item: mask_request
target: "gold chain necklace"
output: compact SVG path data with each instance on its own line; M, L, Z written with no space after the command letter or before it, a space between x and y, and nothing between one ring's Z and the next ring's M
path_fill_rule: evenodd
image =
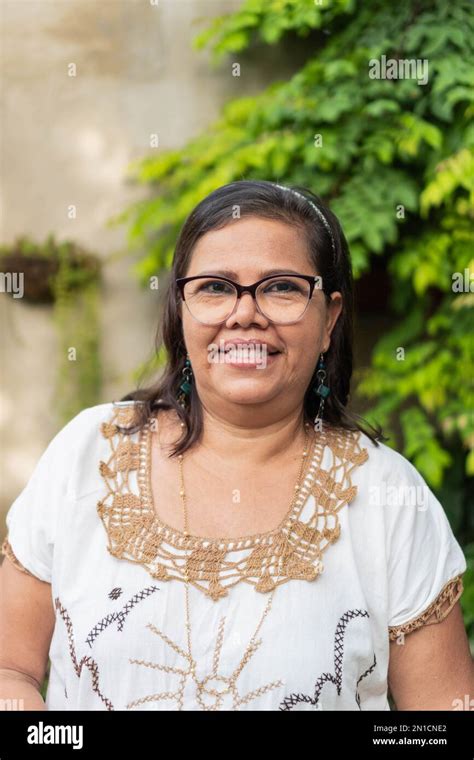
M204 710L218 710L225 694L235 692L237 679L245 665L254 652L257 645L255 639L266 617L270 611L277 586L272 591L265 607L264 611L244 654L239 667L228 677L218 674L217 649L214 654L213 673L203 679L198 679L196 672L196 662L192 656L191 637L192 632L191 627L189 601L189 585L190 579L186 571L184 578L185 586L185 606L188 652L191 674L197 686L197 699ZM184 526L184 537L189 538L188 513L186 499L183 471L183 454L178 455L180 479L180 494L183 504ZM310 423L305 422L305 442L299 474L292 502L293 507L300 490L304 474L304 466L308 456L308 444ZM204 700L206 695L215 699L215 704L210 707ZM281 681L272 685L281 685ZM289 534L286 540L287 544L289 540Z

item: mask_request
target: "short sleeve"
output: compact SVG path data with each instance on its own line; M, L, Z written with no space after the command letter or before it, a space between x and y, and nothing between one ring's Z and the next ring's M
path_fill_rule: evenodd
M25 487L11 505L6 515L7 536L2 546L2 551L19 569L23 569L43 581L51 583L54 549L58 521L64 511L67 499L71 497L69 486L83 426L89 409L82 411L67 423L54 437L44 451L37 463Z
M446 617L463 592L462 576L467 567L465 556L453 532L443 507L418 471L407 459L397 454L385 497L388 600L388 616L389 638L394 640L402 633L408 633L424 625L439 622Z

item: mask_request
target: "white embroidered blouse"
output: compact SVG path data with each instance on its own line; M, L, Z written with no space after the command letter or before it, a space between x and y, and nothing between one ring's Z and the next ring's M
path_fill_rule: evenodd
M153 505L150 484L150 425L128 436L115 426L129 424L135 402L111 402L84 409L59 431L45 450L27 484L7 512L7 536L1 549L19 568L50 584L56 619L49 655L51 665L46 697L48 710L389 710L387 679L390 640L398 641L418 627L444 619L461 595L466 561L442 507L415 468L404 457L384 444L374 445L367 435L325 428L308 457L302 488L285 520L272 531L236 539L206 539L171 528L159 518L159 505ZM185 575L189 581L190 642L185 623Z

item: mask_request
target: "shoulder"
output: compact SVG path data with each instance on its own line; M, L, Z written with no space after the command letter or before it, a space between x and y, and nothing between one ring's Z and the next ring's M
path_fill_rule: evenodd
M68 478L68 490L78 498L98 488L97 473L100 460L106 455L106 450L109 445L107 438L116 433L116 425L126 425L139 402L122 402L110 401L84 408L73 417L56 435L49 445L44 455L48 460L52 470L56 472L62 471Z
M61 429L57 435L64 438L68 436L74 438L80 433L95 435L100 434L102 425L112 423L120 425L126 425L131 423L135 417L136 412L142 402L138 401L111 401L85 408L78 413Z
M389 469L403 467L410 463L400 452L385 443L378 441L376 444L369 436L362 432L358 432L357 435L362 446L367 449L370 458L376 461L378 467L388 468Z
M374 482L389 481L399 477L412 477L418 474L416 469L401 453L382 442L375 442L366 434L360 430L348 430L344 428L333 426L329 426L326 430L325 442L328 447L340 460L356 466L352 469L359 472L365 483Z
M362 444L368 451L367 467L356 479L364 506L371 520L384 527L388 550L398 557L413 552L418 555L423 552L425 560L431 559L433 563L442 547L451 547L455 556L464 564L444 507L419 471L407 458L397 451L382 443L377 446L366 435L361 434Z
M49 455L60 455L70 457L71 453L78 452L82 445L85 445L100 429L100 424L110 418L114 408L113 401L104 403L85 408L72 417L55 435L49 444L45 452Z
M405 481L414 483L424 481L421 475L414 465L402 454L399 451L380 441L376 443L368 436L362 432L353 433L360 447L367 452L366 464L364 468L364 473L369 482L373 484L382 483L393 483Z
M448 522L444 509L418 469L402 454L385 443L375 442L362 431L344 431L341 440L346 440L345 451L346 467L352 485L356 487L357 493L358 512L363 512L365 517L379 524L383 524L386 530L400 533L403 529L412 530L415 522L425 525L430 521L439 524Z
M138 419L138 412L142 407L143 402L136 400L129 401L111 401L85 408L74 417L68 424L64 430L69 427L71 431L79 432L100 438L108 426L121 426L128 427L134 424Z
M91 427L98 421L107 419L110 415L115 407L115 402L111 401L84 408L70 419L59 431L54 438L59 436L64 437L71 435Z
M80 503L81 509L77 512L84 516L93 515L94 499L86 500L100 489L102 485L99 474L99 465L108 444L101 435L101 429L114 419L116 410L130 409L135 404L119 405L115 402L107 402L83 409L69 420L54 436L44 450L25 486L10 507L6 515L8 542L11 552L26 569L41 580L51 582L55 546L59 533L63 543L71 524L74 507Z

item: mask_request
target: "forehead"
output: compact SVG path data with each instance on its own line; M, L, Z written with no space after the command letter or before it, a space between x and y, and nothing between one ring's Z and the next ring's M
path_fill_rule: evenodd
M189 275L198 274L205 269L229 269L241 271L261 271L267 268L293 268L304 273L310 262L308 247L302 228L279 220L272 220L255 217L246 217L230 223L222 228L210 231L200 238L194 248L189 267Z

